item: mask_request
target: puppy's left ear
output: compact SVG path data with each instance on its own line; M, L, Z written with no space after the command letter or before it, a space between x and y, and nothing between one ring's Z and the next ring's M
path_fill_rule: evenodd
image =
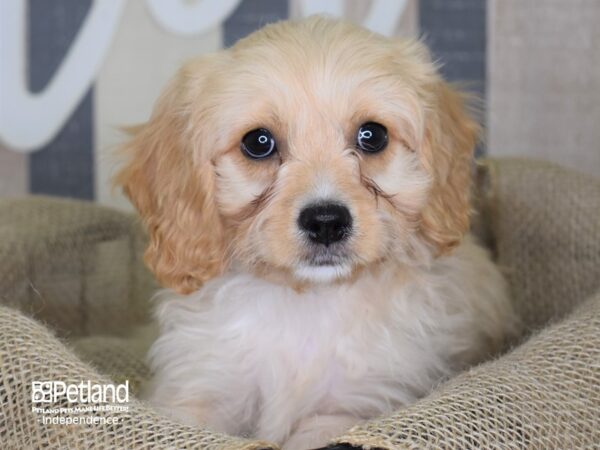
M421 218L421 232L425 239L436 248L438 254L446 253L459 244L469 227L471 207L470 200L471 175L473 154L480 135L480 126L469 114L469 96L462 93L445 81L439 79L432 86L432 102L426 114L425 131L421 152L421 160L433 179L433 184L429 199Z
M214 197L214 170L207 157L202 164L195 162L193 145L188 135L192 111L201 107L203 75L209 69L203 60L183 68L159 98L149 121L137 129L134 135L121 150L125 155L127 162L115 178L115 183L121 186L141 215L149 235L149 243L145 253L145 262L163 285L170 287L181 293L186 294L198 289L204 282L220 274L225 264L223 228ZM202 153L208 149L198 149Z

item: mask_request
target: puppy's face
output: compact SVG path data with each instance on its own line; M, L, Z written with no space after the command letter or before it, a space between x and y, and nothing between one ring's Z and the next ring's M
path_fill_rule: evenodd
M458 243L468 226L468 196L471 153L475 143L477 127L465 114L462 99L439 78L425 50L417 43L391 41L348 24L314 18L300 23L282 23L263 29L226 51L187 64L160 99L151 120L139 130L127 148L132 158L117 178L142 214L151 235L146 260L162 282L182 292L190 292L230 266L294 284L331 282L357 275L363 268L382 263L412 263L445 252Z

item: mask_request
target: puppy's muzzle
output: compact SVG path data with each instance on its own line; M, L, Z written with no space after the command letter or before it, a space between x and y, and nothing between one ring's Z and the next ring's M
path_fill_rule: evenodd
M352 217L347 207L343 205L334 203L326 203L322 204L310 205L301 210L298 220L298 224L300 228L308 237L313 243L323 245L327 247L334 243L345 240L350 234L352 229Z

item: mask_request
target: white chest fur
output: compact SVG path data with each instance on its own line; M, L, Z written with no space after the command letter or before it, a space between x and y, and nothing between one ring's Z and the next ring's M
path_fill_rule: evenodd
M330 418L321 422L331 427L331 417L338 418L345 424L387 413L422 396L443 378L492 351L516 325L502 277L483 250L468 239L452 255L438 259L428 268L399 269L390 265L372 273L365 272L355 282L336 286L320 286L303 293L244 274L229 274L213 281L187 298L164 291L157 313L162 334L149 353L155 375L149 398L182 420L234 434L245 434L284 443L301 427L304 419L319 416Z

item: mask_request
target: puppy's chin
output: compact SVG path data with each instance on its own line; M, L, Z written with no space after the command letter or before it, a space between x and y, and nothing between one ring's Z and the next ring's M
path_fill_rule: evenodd
M294 269L294 275L301 281L313 283L324 284L330 283L348 278L352 273L352 267L348 264L341 263L343 264L321 265L300 265Z

